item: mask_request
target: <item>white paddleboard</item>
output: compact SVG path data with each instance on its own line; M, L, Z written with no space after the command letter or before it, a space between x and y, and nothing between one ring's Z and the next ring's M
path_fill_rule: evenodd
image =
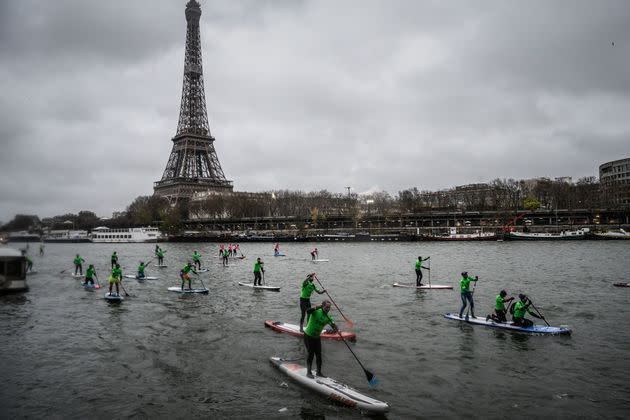
M209 289L205 288L191 288L193 289L184 288L182 291L182 288L178 286L173 286L175 287L169 287L168 290L172 292L187 294L188 293L196 293L207 294L209 293Z
M329 262L329 259L314 259L316 260L312 260L310 261L314 263L323 262Z
M278 357L271 357L270 360L272 364L295 381L301 385L326 397L331 400L340 404L373 413L385 413L389 411L389 405L385 402L374 399L347 385L339 382L331 378L321 378L316 376L312 378L307 377L306 372L306 367L300 365L292 362L288 362Z
M203 267L195 271L198 273L203 273L209 271L209 269L205 267Z
M454 286L431 284L432 285L426 284L421 285L423 286L417 286L414 284L399 283L395 283L391 286L395 287L408 288L427 290L426 289L448 290L452 290Z
M72 273L71 276L75 278L81 278L86 277L82 274L76 274Z
M157 268L164 268L168 267L168 265L156 265Z
M123 296L119 294L111 293L109 293L109 292L105 294L104 298L109 301L112 302L119 302L124 300Z
M249 283L239 282L237 283L241 286L248 287L258 290L278 291L280 291L280 287L272 286L268 286L264 285L260 286L258 285L254 286L253 283Z
M159 277L151 276L145 276L144 278L140 278L136 276L132 275L124 275L125 278L127 278L141 280L157 280L158 278Z

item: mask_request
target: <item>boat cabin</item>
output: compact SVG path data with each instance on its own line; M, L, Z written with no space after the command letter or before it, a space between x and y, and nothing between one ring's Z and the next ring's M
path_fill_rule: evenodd
M28 290L28 287L26 283L26 258L17 250L7 247L0 247L0 293L22 292Z

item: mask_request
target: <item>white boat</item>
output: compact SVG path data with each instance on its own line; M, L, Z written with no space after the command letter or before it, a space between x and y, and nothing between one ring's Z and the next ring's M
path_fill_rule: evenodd
M505 235L505 239L514 240L581 240L587 238L590 231L590 228L582 228L574 231L564 231L557 233L550 233L546 232L542 233L522 232L507 232Z
M156 242L162 238L162 233L155 227L124 228L116 229L111 229L107 227L97 227L92 230L91 237L93 243L133 243Z
M32 233L25 231L21 231L17 232L11 232L8 234L7 241L10 242L37 242L41 241L40 235Z
M26 258L17 250L7 247L0 247L0 293L23 292L28 291L28 287L26 283Z
M593 234L596 238L601 239L630 239L630 232L625 231L625 230L620 228L619 231L592 232L594 233Z
M456 227L451 227L448 234L442 235L426 235L422 237L423 240L436 241L475 241L494 240L498 239L498 235L493 232L484 232L481 230L477 230L472 233L458 233Z
M43 236L43 242L66 243L76 243L91 242L88 232L85 230L52 230Z

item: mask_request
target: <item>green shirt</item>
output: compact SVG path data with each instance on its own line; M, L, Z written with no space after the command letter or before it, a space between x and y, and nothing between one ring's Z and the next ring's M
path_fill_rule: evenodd
M317 288L313 281L305 280L302 285L300 296L300 298L305 299L310 299L310 297L313 291L320 292Z
M162 251L161 249L157 251L157 255L159 258L163 258L164 256L165 251Z
M495 303L496 301L495 308L497 310L505 310L504 300L502 296L500 294L496 296Z
M308 320L308 324L303 332L310 337L319 337L322 331L327 324L335 325L331 316L325 313L322 308L318 308L311 313Z
M118 257L116 253L117 252L114 252L111 257L111 260L114 261L118 261Z
M113 268L111 272L112 277L119 279L119 280L122 279L122 270L119 268Z
M85 261L85 260L80 257L76 257L74 260L74 264L78 265L83 264L81 263Z
M462 278L460 281L460 289L462 293L470 291L469 290L469 285L471 281L476 281L476 280L470 277L462 277Z
M197 252L193 253L192 257L194 261L199 261L201 256L202 255Z
M88 270L87 268L85 277L88 278L93 278L95 276L96 272L96 270L92 267L88 267Z
M144 271L146 266L144 264L140 264L138 268L138 273L140 273L144 274Z
M254 273L260 272L264 263L262 262L256 262L254 266Z
M514 318L524 318L526 312L530 312L531 313L529 309L529 304L525 304L525 303L519 300L515 305L514 308Z
M415 268L416 270L420 270L422 267L423 269L422 262L421 260L417 260L415 264Z
M182 271L184 274L188 274L192 269L192 266L190 264L186 264L183 268Z

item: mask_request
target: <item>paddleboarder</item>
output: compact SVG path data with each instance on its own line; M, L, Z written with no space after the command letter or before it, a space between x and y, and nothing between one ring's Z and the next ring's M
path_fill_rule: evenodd
M39 255L42 256L44 255L44 245L42 242L39 246Z
M79 272L82 276L82 262L84 262L86 261L82 258L81 258L79 254L76 254L76 257L74 258L75 272L74 274L77 275Z
M224 244L221 244L219 250L219 256L222 257L223 255L223 253L225 246Z
M531 300L524 294L519 294L519 301L516 302L513 307L513 325L515 325L527 328L532 326L533 322L530 320L525 318L526 312L533 316L540 319L545 320L544 316L540 316L529 309L532 304Z
M160 250L160 248L158 244L156 244L154 254L155 252L155 256L157 257Z
M111 263L112 269L114 269L118 263L118 256L116 251L113 251L112 255L111 256Z
M254 286L258 285L262 285L262 278L261 273L264 273L264 262L262 262L260 257L258 257L256 262L255 262L253 271L254 275Z
M160 248L158 248L156 252L156 253L158 260L158 265L161 266L163 265L164 255L166 251L165 251Z
M142 279L146 277L145 272L146 265L141 261L138 267L137 274L137 279Z
M26 272L32 271L33 263L31 259L30 259L28 255L27 256L23 250L23 254L25 258L26 262Z
M197 274L196 270L193 267L190 261L188 261L185 266L184 266L180 272L180 277L182 281L181 288L181 290L184 290L184 285L187 280L188 283L188 290L192 290L191 283L191 277L189 273L192 271L193 273Z
M318 257L318 249L316 247L311 251L310 255L311 253L312 260L316 260Z
M422 270L423 269L430 270L430 268L428 267L424 267L422 263L430 259L430 257L424 258L424 259L420 256L419 255L418 259L415 264L415 271L417 276L416 279L416 285L417 287L422 286L421 282L423 277Z
M200 258L201 260L201 255L196 249L193 253L192 257L194 265L194 266L197 270L201 269L201 263Z
M506 313L505 303L513 301L515 297L506 298L507 294L506 290L501 290L499 294L495 297L495 314L487 315L486 321L490 319L494 320L495 322L499 322L503 323L507 322Z
M119 264L117 262L111 272L111 274L108 280L109 282L109 294L112 295L112 288L115 283L116 286L116 296L119 296L119 285L122 280L122 271Z
M278 256L280 254L279 249L280 248L279 243L276 243L274 249L274 256Z
M94 285L94 281L93 279L95 275L96 277L96 271L93 265L91 263L86 271L85 281L83 284L84 286L89 285Z
M323 290L319 290L313 281L315 273L307 274L307 278L303 281L299 300L300 302L301 317L299 327L300 325L300 332L303 332L303 325L305 317L307 310L311 308L310 297L314 291L320 294L325 293L325 289ZM308 316L306 320L308 326Z
M226 249L224 249L222 257L222 265L224 266L228 266L229 264L229 251Z
M467 301L470 305L470 311L473 318L475 318L474 311L474 305L472 293L469 289L470 282L474 280L475 284L478 280L478 275L473 278L469 277L467 272L461 273L462 277L460 281L460 288L462 304L459 315L461 319L463 316L463 312L467 305Z
M306 349L308 353L307 360L307 377L314 378L311 370L313 358L316 357L317 377L325 377L322 371L322 362L321 341L320 334L326 325L330 325L335 333L338 329L329 313L332 304L328 300L324 300L321 305L307 310L309 317L307 325L304 331L304 341Z

